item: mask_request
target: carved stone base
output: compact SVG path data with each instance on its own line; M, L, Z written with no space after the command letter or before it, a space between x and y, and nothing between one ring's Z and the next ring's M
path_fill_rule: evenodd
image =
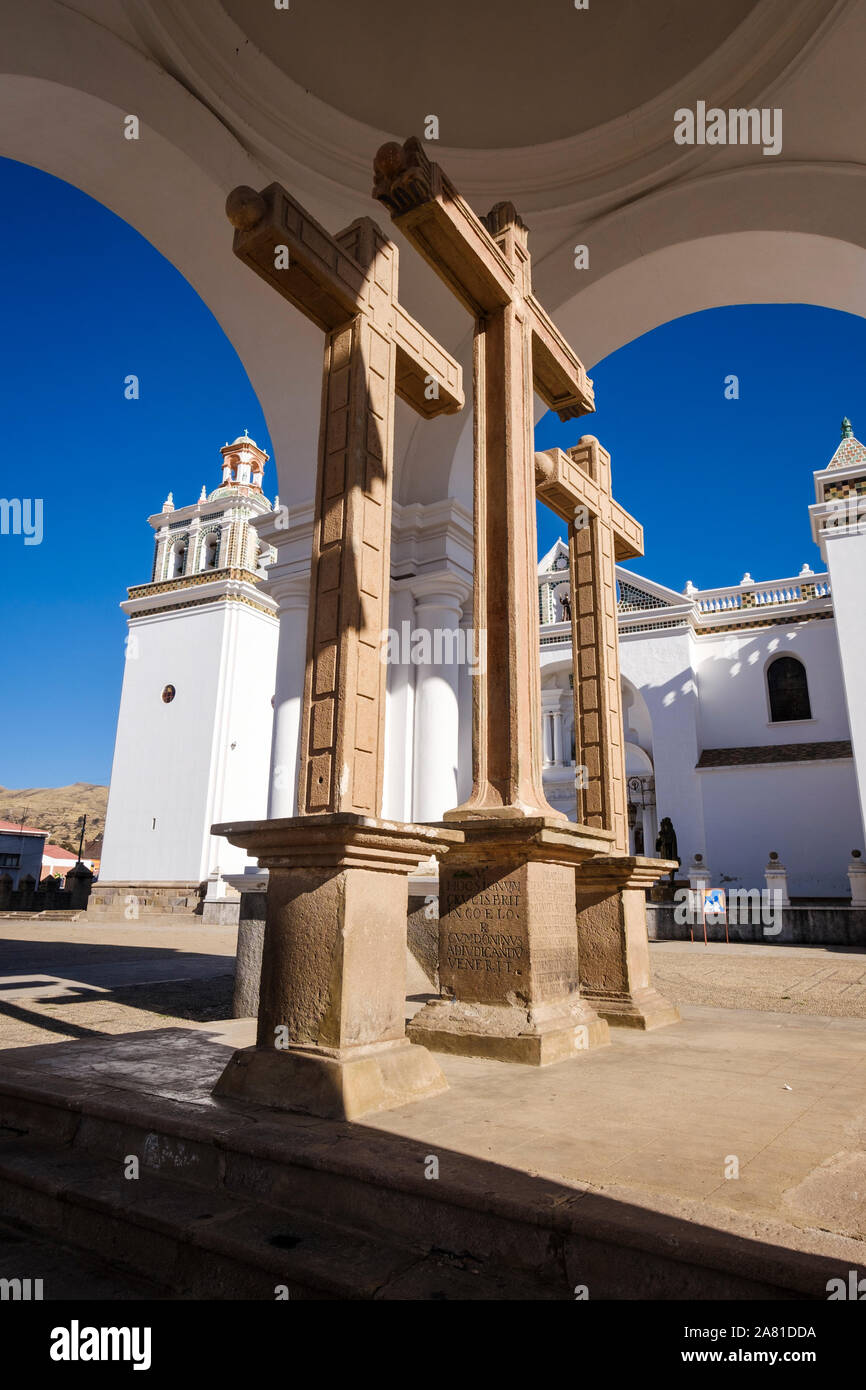
M649 1030L681 1021L677 1008L653 987L633 991L631 997L625 998L617 994L609 997L599 992L588 992L586 997L592 1001L600 1017L613 1026L631 1027L642 1030Z
M430 1053L405 1038L342 1051L292 1046L282 1051L262 1046L236 1051L213 1090L216 1095L266 1106L329 1118L352 1120L440 1093L448 1088L444 1075Z
M562 1061L586 1050L609 1044L609 1028L592 1007L579 998L573 1006L549 1018L543 1018L543 1010L527 1010L514 1005L486 1005L442 998L428 1003L409 1025L408 1032L412 1041L437 1052L481 1057L540 1066Z
M215 832L248 849L269 870L256 1047L236 1053L220 1080L216 1092L287 1110L349 1118L395 1106L447 1088L437 1064L405 1039L405 1019L408 877L422 858L444 853L460 833L340 813L214 827Z
M680 1021L678 1010L652 987L647 933L645 890L673 866L671 862L643 857L600 856L582 863L577 872L577 922L581 993L610 1024L647 1030Z
M440 869L440 998L427 1004L410 1023L409 1037L433 1050L539 1065L560 1061L609 1042L607 1026L580 993L574 888L575 865L609 845L610 837L551 817L488 817L446 822L449 829L459 825L465 840L451 848Z

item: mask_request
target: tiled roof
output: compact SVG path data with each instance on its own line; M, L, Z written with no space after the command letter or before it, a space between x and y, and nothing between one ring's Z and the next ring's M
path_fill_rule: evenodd
M709 768L795 762L845 758L852 758L852 746L849 740L835 741L703 749L696 768Z
M19 825L21 824L5 821L0 821L0 833L11 833L47 837L47 832L31 827Z
M859 440L854 437L850 422L847 418L843 421L841 442L829 463L827 468L847 468L862 464L866 465L866 447Z
M43 853L43 858L55 860L69 860L73 862L77 862L77 856L60 846L48 843L44 846Z

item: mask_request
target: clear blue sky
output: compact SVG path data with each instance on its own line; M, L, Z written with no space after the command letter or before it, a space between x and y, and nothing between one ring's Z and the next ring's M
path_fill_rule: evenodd
M239 359L214 319L182 276L130 227L80 192L36 170L0 159L3 333L0 337L4 442L0 496L44 499L44 540L26 547L21 536L0 536L0 580L3 592L0 785L14 788L108 781L123 668L125 621L118 607L128 585L149 579L153 537L146 521L172 489L179 506L195 500L203 483L216 485L220 445L245 427L272 454L263 415ZM702 313L662 326L594 367L598 414L564 425L548 415L536 430L538 447L569 446L583 433L595 433L612 452L615 495L645 525L647 558L631 566L675 588L736 583L747 568L757 580L786 576L820 560L807 531L812 469L823 467L836 447L843 413L866 435L866 321L807 306L741 306ZM555 517L539 508L539 547L544 552L562 528ZM124 400L124 378L131 372L141 378L140 400ZM740 400L724 400L724 377L739 376ZM276 489L272 464L266 489L271 497Z

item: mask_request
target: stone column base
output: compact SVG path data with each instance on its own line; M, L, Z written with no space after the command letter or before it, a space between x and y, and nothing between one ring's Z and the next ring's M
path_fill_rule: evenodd
M599 1015L611 1025L647 1030L679 1022L680 1016L677 1008L651 986L644 989L637 989L628 998L616 993L608 996L599 991L586 991L586 997L591 1000Z
M567 1059L585 1050L609 1044L609 1027L593 1007L581 1000L549 1020L540 1019L538 1010L529 1011L516 1005L486 1005L444 998L429 1002L409 1024L408 1033L412 1041L437 1052L490 1058L496 1060L542 1066Z
M247 849L269 872L255 1048L236 1052L217 1084L215 1094L330 1118L354 1119L447 1090L447 1083L433 1058L405 1038L405 1017L408 878L422 858L443 853L462 838L457 831L389 822L346 812L214 827L214 832Z
M550 817L488 816L446 821L449 829L459 824L464 840L451 848L440 868L439 968L442 996L428 1003L410 1022L409 1037L433 1050L541 1066L561 1061L609 1042L608 1026L579 991L578 946L574 915L574 866L610 844L611 836Z
M214 1088L214 1095L322 1117L352 1120L431 1096L448 1089L446 1079L428 1050L403 1038L362 1047L340 1050L293 1046L281 1051L268 1046L237 1050Z
M645 890L674 866L670 861L630 856L600 856L582 863L577 872L577 923L582 995L609 1024L648 1030L680 1021L678 1010L652 987L647 932Z

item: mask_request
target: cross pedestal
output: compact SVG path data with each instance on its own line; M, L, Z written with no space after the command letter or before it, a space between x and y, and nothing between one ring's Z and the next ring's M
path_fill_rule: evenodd
M463 841L450 849L440 869L440 998L429 1002L411 1021L408 1036L434 1050L540 1065L561 1061L582 1051L608 1043L608 1028L579 990L578 940L575 928L575 867L609 841L581 827L550 817L494 818L462 821Z
M581 864L577 872L577 931L579 939L581 994L609 1024L647 1030L680 1021L678 1010L652 986L647 932L645 891L664 873L675 867L675 862L642 857L618 855L598 857Z
M270 870L256 1046L236 1052L216 1085L217 1095L328 1117L353 1119L448 1089L435 1059L405 1036L407 880L421 858L442 853L461 838L458 833L347 814L326 815L217 826L216 831L246 849Z

